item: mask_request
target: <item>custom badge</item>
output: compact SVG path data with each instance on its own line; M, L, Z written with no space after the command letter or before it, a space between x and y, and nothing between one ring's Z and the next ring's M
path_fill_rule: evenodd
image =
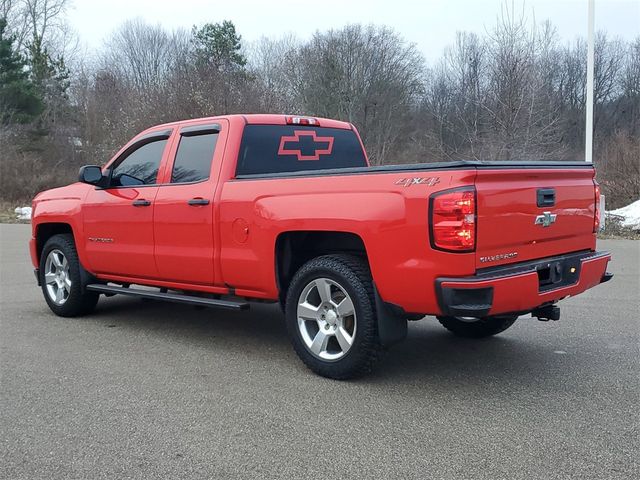
M316 132L312 130L294 131L294 136L281 136L278 155L295 155L299 161L315 161L320 160L320 155L330 155L333 149L334 137L326 136L316 136Z

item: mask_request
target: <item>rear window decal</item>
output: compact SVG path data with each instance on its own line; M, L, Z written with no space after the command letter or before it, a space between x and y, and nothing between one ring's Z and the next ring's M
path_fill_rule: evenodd
M350 129L297 125L274 125L248 124L244 129L237 162L236 175L250 175L322 170L342 168L367 167L367 163L363 148L355 131Z
M295 130L293 136L289 136L283 135L280 140L278 155L296 155L298 161L315 161L320 160L320 155L330 155L333 149L334 137L330 136L316 136L316 132L312 130Z

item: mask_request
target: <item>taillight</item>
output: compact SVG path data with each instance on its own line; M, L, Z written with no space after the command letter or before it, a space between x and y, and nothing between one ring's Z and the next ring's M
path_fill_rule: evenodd
M593 233L597 233L600 227L601 217L600 205L601 201L601 195L599 183L595 182L595 207L594 226Z
M319 126L319 122L317 119L310 117L304 117L290 116L285 118L288 125L306 125Z
M458 252L470 252L475 250L476 224L476 192L473 186L448 190L436 193L431 196L429 204L431 240L432 247L437 249Z

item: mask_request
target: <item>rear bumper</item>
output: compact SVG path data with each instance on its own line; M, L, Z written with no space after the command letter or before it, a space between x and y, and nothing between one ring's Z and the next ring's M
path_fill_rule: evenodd
M540 306L552 303L569 296L573 296L611 279L612 274L606 272L607 265L611 257L608 252L581 252L562 256L547 258L521 264L485 269L473 277L451 278L440 278L436 280L436 292L441 313L446 316L463 316L476 317L512 313L527 313Z

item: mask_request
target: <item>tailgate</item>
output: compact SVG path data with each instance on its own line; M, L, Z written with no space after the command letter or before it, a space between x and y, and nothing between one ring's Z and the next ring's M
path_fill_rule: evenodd
M594 219L595 213L595 189L593 168L589 165L567 168L528 167L525 163L522 167L479 168L476 176L477 204L476 268L483 268L541 258L572 252L595 249Z

